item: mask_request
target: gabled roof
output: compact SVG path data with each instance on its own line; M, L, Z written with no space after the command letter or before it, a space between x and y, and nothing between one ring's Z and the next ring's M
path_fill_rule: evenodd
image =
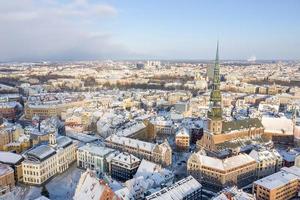
M246 154L241 154L224 159L221 159L204 155L202 155L198 152L191 155L193 156L190 158L195 160L196 157L196 161L203 166L204 166L220 170L220 171L224 171L236 168L241 166L255 161L253 158Z

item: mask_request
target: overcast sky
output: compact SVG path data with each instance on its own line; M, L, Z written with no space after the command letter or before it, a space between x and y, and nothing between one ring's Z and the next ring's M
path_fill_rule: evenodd
M214 59L216 41L220 39L220 59L246 59L250 58L265 59L300 59L300 0L253 0L249 1L227 0L190 0L186 1L166 0L110 0L106 1L96 0L0 0L0 61L82 60L113 59Z

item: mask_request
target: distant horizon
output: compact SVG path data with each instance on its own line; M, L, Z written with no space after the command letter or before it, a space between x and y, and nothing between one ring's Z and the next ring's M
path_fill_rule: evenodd
M129 62L144 62L151 61L172 62L206 62L210 63L216 61L213 59L197 59L190 58L186 59L104 59L84 60L42 60L22 61L0 61L0 64L16 64L27 63L25 64L34 63L34 64L41 63L67 63L86 62L101 62L105 61L124 62L128 61ZM300 59L258 59L254 61L249 61L246 59L220 59L221 64L225 62L240 62L247 63L252 64L250 63L269 62L300 62Z

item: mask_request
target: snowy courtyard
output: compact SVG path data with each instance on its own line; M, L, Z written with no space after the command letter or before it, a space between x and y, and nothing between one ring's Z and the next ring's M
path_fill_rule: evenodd
M47 190L49 191L50 197L51 200L70 200L72 199L75 192L76 186L81 174L82 170L77 168L75 163L73 163L71 167L65 172L56 176L52 179L46 184ZM40 193L42 187L30 186L23 188L25 189L21 198L27 200L32 200L42 195Z

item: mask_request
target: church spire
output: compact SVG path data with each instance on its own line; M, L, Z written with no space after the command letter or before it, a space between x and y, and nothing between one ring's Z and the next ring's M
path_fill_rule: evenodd
M211 106L209 111L208 114L208 118L211 120L222 120L222 110L221 103L222 101L220 87L220 74L219 55L219 41L217 44L217 48L215 61L214 66L213 85L210 97ZM217 129L213 129L213 132L217 131L215 130ZM218 128L220 128L219 131L221 131L221 127Z
M220 73L219 56L219 42L217 42L217 47L215 63L214 67L213 84L212 90L210 98L210 101L214 103L214 104L219 103L221 103L221 99L220 84Z
M219 40L217 43L216 57L215 60L214 72L213 79L213 90L219 90L220 88L220 72L219 57Z

